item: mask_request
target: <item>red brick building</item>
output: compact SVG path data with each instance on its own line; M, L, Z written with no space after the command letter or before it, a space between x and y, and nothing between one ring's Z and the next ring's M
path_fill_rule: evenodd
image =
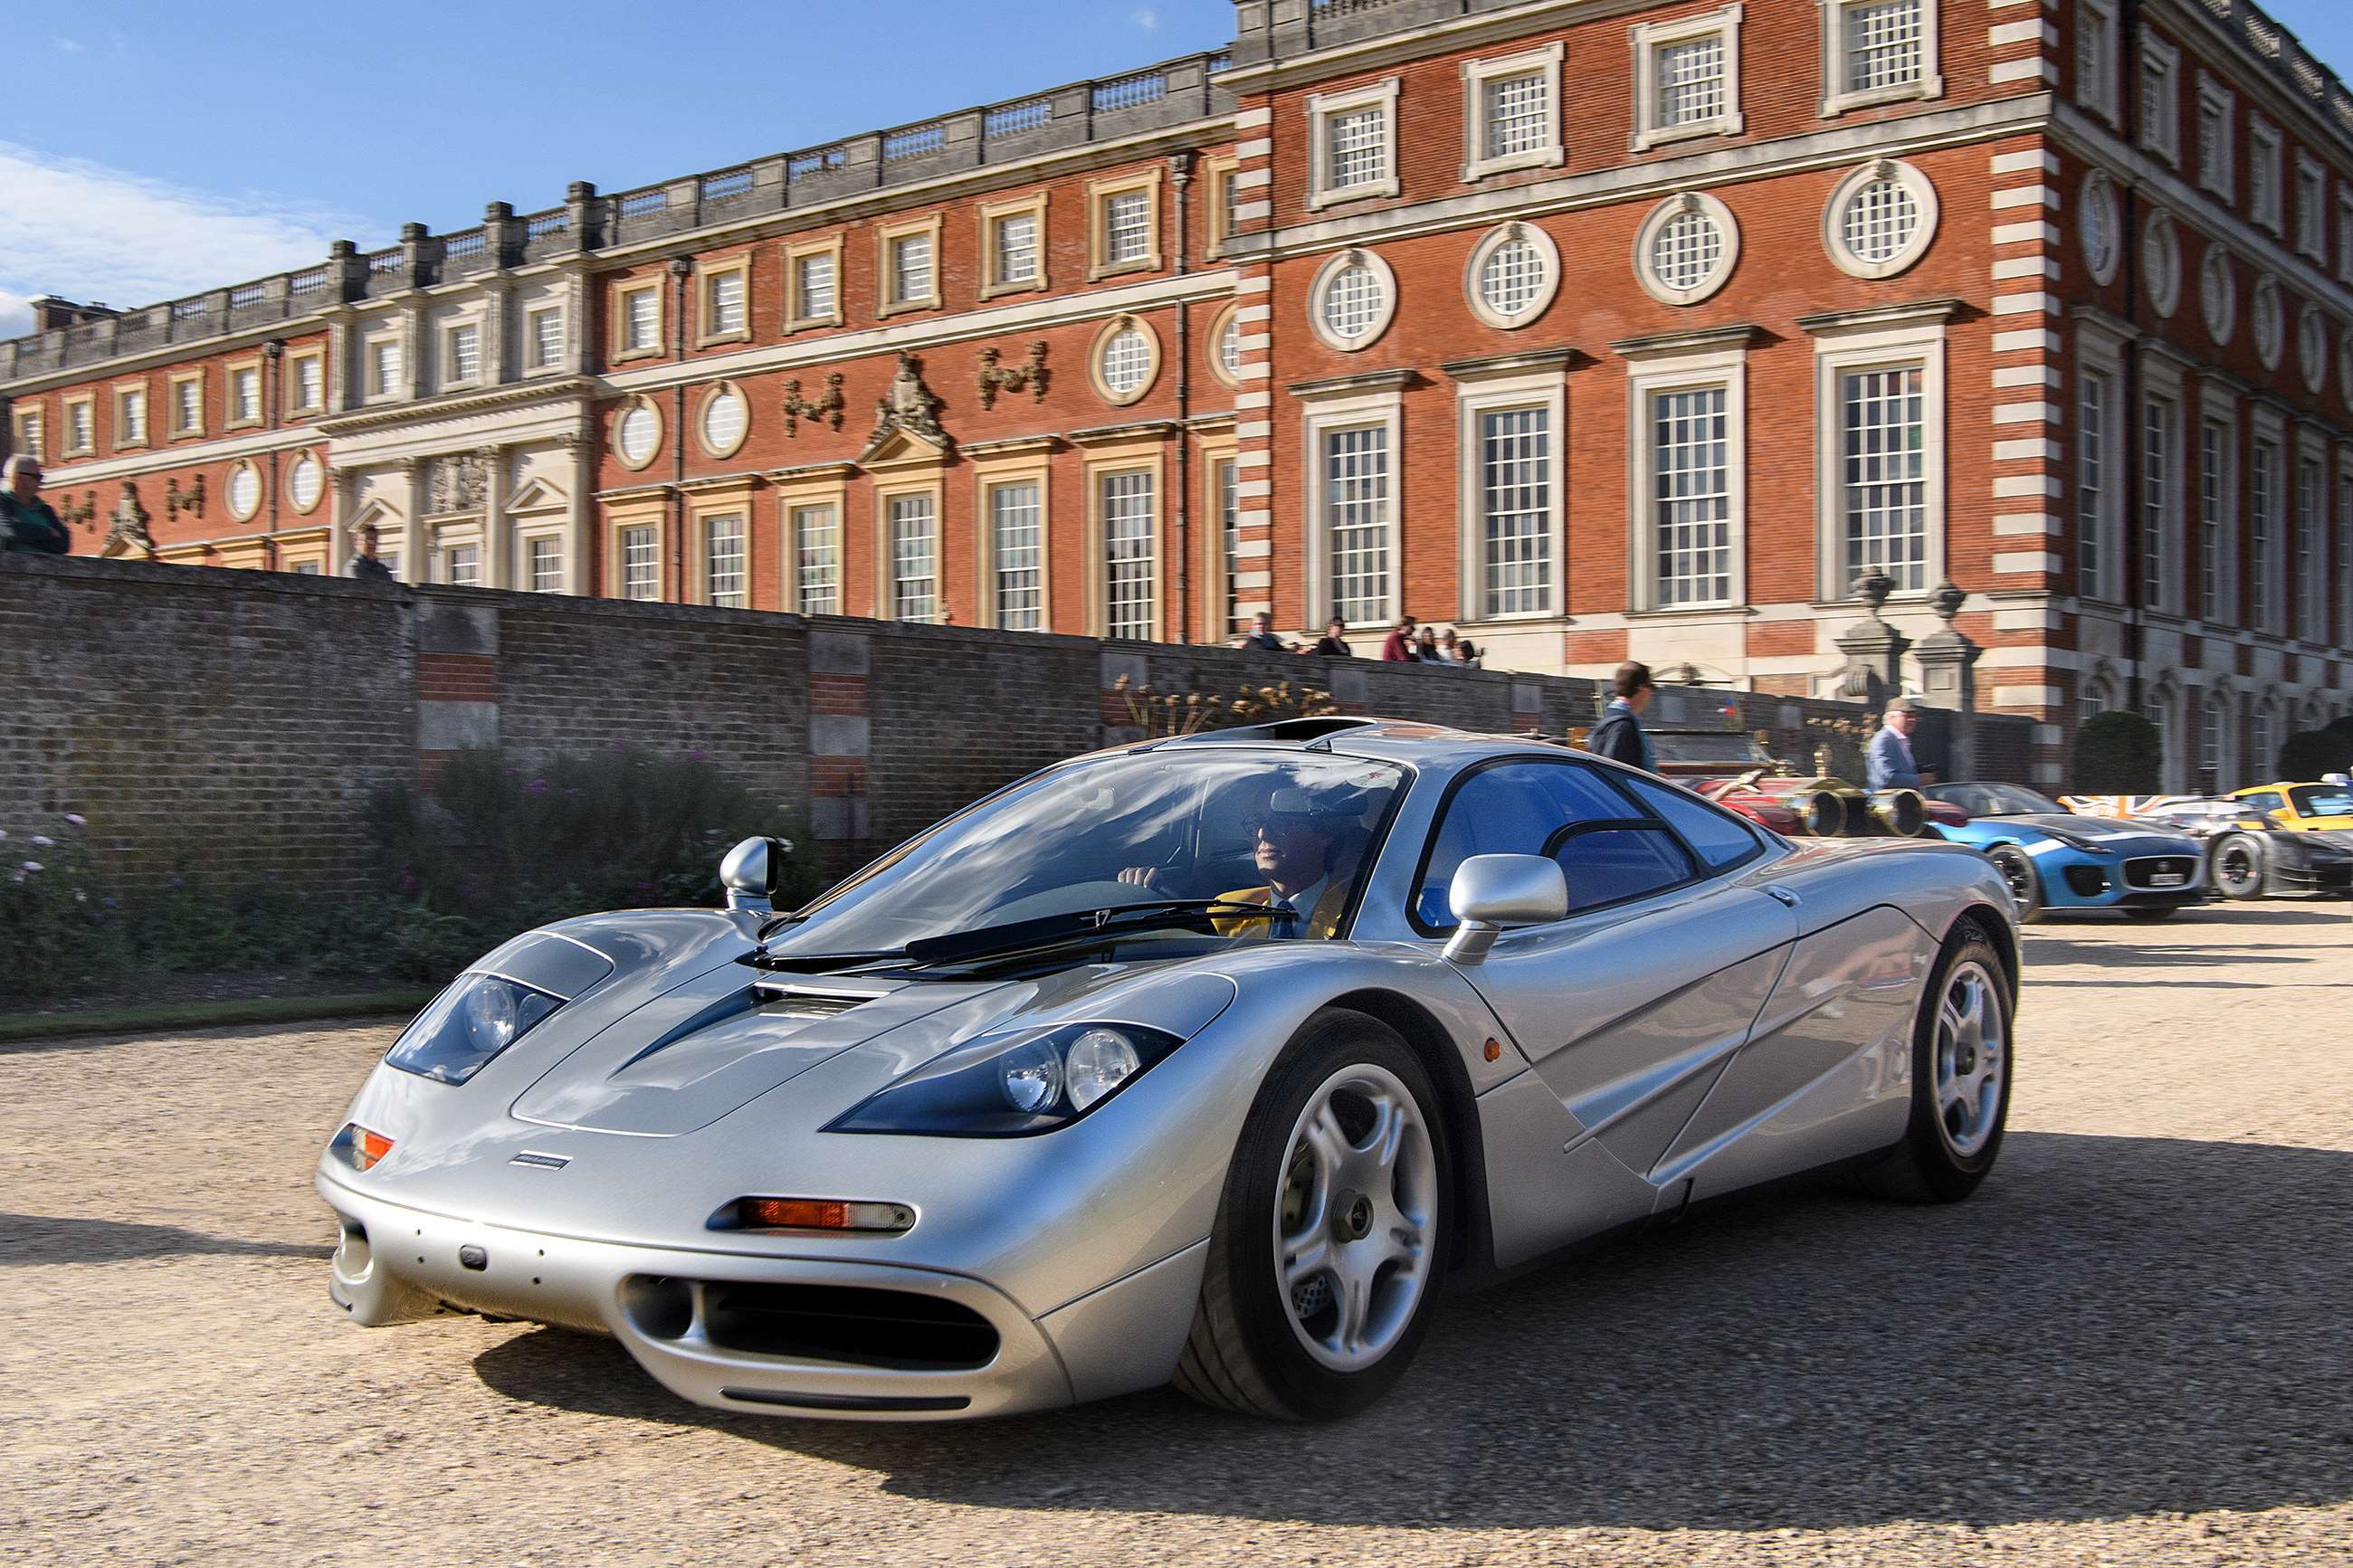
M1239 0L1233 48L613 196L577 184L563 206L440 236L412 225L397 247L135 312L47 302L42 332L0 348L12 441L42 452L82 547L227 564L339 571L363 521L412 579L1182 640L1224 640L1258 607L1296 634L1339 612L1364 650L1399 613L1462 629L1500 666L1593 675L1630 656L1748 689L1812 693L1839 679L1859 576L1893 580L1886 619L1915 640L1939 628L1931 596L1953 585L1982 706L2038 717L2049 778L2083 712L2135 704L2161 724L2175 787L2263 773L2279 741L2353 702L2353 96L2244 0Z

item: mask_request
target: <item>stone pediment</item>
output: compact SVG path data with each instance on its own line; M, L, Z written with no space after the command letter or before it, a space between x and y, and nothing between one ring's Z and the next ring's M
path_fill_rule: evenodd
M952 454L953 440L944 436L935 441L908 429L895 429L877 437L857 460L858 466L868 470L943 465Z
M568 506L568 499L563 492L544 480L533 478L525 483L507 504L505 510L509 514L563 510Z
M396 535L403 524L400 515L380 500L371 499L346 522L346 536L355 540L362 528L374 526L383 534Z

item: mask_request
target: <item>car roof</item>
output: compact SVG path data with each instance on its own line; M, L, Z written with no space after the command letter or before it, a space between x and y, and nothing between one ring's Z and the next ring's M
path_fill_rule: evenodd
M1568 747L1561 738L1534 734L1514 735L1476 731L1417 721L1375 717L1360 718L1335 715L1279 721L1266 724L1205 731L1187 735L1106 749L1111 752L1240 747L1295 752L1306 751L1440 768L1464 765L1493 756L1566 751L1599 766L1617 768L1621 764Z

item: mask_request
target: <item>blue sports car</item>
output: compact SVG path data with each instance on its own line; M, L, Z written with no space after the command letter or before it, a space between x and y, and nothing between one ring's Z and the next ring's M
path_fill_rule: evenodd
M2205 898L2204 857L2198 840L2184 833L2133 820L2080 816L2031 789L2000 782L1935 784L1924 792L1930 798L1957 806L1970 814L1966 826L1939 825L1945 838L1978 848L1991 858L2009 884L2022 923L2055 910L2116 909L2138 921L2160 921Z

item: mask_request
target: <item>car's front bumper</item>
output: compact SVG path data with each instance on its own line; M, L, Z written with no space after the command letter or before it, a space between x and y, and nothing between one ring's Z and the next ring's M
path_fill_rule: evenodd
M721 1409L854 1419L955 1419L1050 1408L1156 1384L1169 1376L1198 1294L1206 1244L1195 1245L1033 1321L995 1286L967 1276L897 1265L618 1244L462 1218L387 1202L345 1184L322 1169L316 1186L343 1223L343 1239L331 1264L331 1296L355 1321L375 1327L451 1308L610 1333L664 1386L690 1401ZM851 1352L814 1352L766 1334L752 1344L722 1304L755 1292L771 1300L794 1297L902 1304L924 1318L985 1322L994 1340L985 1355L938 1354L934 1340L878 1352L870 1342ZM957 1344L975 1343L969 1326Z

